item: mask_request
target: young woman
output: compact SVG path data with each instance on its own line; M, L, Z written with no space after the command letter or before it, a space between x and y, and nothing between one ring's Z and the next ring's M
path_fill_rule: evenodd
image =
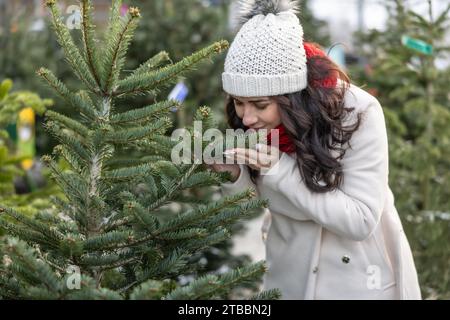
M222 185L222 192L228 196L252 186L261 198L269 199L271 223L266 242L266 257L268 270L264 278L264 289L280 288L283 299L421 299L421 294L411 251L394 204L394 197L388 185L388 143L383 111L378 101L371 95L351 84L348 77L314 45L303 42L303 31L297 16L297 1L279 0L248 0L243 3L242 25L228 51L222 76L224 91L228 93L226 108L229 123L232 128L253 129L279 129L278 157L274 146L261 146L258 150L234 149L228 151L228 156L247 164L216 164L212 166L215 171L229 171L234 179Z

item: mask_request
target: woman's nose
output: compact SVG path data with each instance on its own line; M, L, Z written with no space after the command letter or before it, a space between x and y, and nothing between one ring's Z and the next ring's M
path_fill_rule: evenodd
M243 122L244 125L248 127L249 127L256 123L257 121L257 117L253 111L250 107L246 107L244 111Z

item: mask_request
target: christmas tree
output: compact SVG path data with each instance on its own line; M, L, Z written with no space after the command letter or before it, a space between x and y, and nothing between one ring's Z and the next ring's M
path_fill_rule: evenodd
M154 55L128 75L122 76L126 53L141 14L137 8L130 7L126 16L120 17L121 0L112 1L109 24L103 41L97 40L92 20L92 3L88 0L80 1L81 13L81 48L76 46L69 30L63 21L55 0L45 0L52 14L53 26L65 54L66 60L86 90L73 92L48 69L40 68L37 74L72 107L79 112L79 118L74 119L53 111L46 111L46 128L59 142L52 156L42 157L66 198L52 197L57 215L44 211L30 218L9 207L0 205L0 225L9 233L0 249L3 262L0 266L0 298L62 299L203 299L223 297L233 288L242 283L254 281L264 273L265 265L259 263L218 275L207 275L181 285L179 279L186 274L191 274L196 266L188 262L191 256L229 237L229 229L235 221L268 203L262 200L254 200L255 192L250 190L203 205L193 205L191 209L176 216L166 215L168 203L184 200L182 191L193 187L215 185L226 180L227 176L206 171L201 163L175 165L169 159L174 142L164 134L171 127L170 110L178 102L164 100L145 107L119 112L115 108L122 99L146 94L154 95L201 62L223 51L228 45L226 41L219 41L175 63L160 67L163 54ZM196 112L195 119L201 121L205 130L212 125L209 108L203 107ZM279 297L278 291L261 292L253 298L259 299ZM62 157L71 169L62 171L56 164L54 157ZM136 157L136 150L145 153L146 157ZM129 158L114 157L128 152Z
M450 208L448 200L450 196L450 126L450 106L448 94L448 84L450 80L450 67L437 68L437 60L449 54L450 48L444 41L449 24L450 5L441 12L435 12L432 1L428 1L427 14L422 15L409 8L407 2L402 0L391 0L386 2L386 7L389 13L388 25L385 31L373 30L359 36L358 48L362 48L361 55L369 58L369 71L360 81L364 82L383 104L388 127L390 155L390 182L395 196L396 206L402 219L413 250L424 298L449 298L450 287L448 235L450 231Z

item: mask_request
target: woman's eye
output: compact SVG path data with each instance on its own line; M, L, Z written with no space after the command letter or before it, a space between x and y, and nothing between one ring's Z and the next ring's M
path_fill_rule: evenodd
M238 101L234 100L236 101L234 101L235 105L242 105L242 102Z
M268 105L269 104L265 104L263 105L257 105L255 106L259 109L263 109L262 110L266 108Z

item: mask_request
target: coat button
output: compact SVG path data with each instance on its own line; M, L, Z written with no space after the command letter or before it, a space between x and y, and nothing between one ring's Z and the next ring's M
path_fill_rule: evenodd
M342 258L342 262L346 264L348 264L350 261L350 257L348 255L344 255Z
M313 273L317 273L318 269L317 265L315 268L314 266Z

